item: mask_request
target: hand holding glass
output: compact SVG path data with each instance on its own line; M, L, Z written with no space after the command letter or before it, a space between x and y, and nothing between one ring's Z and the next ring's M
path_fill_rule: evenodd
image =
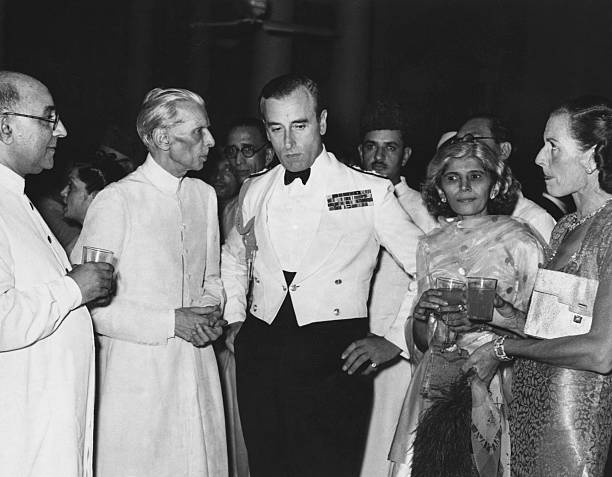
M438 277L436 280L436 289L442 292L441 298L447 302L449 306L454 306L463 304L464 300L465 283L463 281L451 278L443 277ZM438 323L438 327L442 327L444 332L444 342L445 346L451 346L455 344L456 332L450 330L445 319L445 313L441 313L440 316L442 323Z
M83 246L82 263L91 262L103 262L113 264L113 252L107 250L94 247L87 246Z
M467 302L467 308L470 320L482 322L492 321L495 296L496 292L497 280L493 278L479 277L468 277Z

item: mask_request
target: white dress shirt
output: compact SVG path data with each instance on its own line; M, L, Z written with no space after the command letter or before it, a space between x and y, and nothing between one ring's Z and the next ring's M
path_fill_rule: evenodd
M91 476L93 429L94 365L94 344L91 320L87 309L80 305L82 298L79 286L66 274L71 267L62 247L24 193L24 179L5 166L0 165L0 420L0 473L7 476L58 477L76 477Z

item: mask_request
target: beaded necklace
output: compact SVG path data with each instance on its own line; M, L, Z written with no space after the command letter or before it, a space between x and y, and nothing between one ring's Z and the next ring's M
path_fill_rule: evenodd
M571 213L569 217L570 223L567 231L565 235L566 236L574 230L596 215L606 207L612 200L612 198L609 198L599 207L585 216L578 218L578 212ZM568 260L568 264L572 262L576 263L577 257L581 247L577 247L579 248L572 254ZM552 261L556 255L558 250L558 246L552 253L548 261L549 264Z

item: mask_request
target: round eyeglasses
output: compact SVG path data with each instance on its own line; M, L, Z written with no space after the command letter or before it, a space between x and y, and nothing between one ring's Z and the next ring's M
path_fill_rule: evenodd
M235 159L239 152L246 158L250 158L254 156L258 152L262 150L268 144L264 144L257 149L254 145L246 144L238 148L232 145L223 147L222 151L224 155L227 159Z
M30 118L52 123L52 130L55 131L58 125L60 120L59 115L56 111L49 117L44 117L14 112L1 112L2 115L12 116L16 116Z

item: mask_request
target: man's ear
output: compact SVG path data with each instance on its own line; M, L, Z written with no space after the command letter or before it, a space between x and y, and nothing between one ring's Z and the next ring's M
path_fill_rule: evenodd
M403 152L401 164L403 168L407 163L412 154L412 150L409 146L405 146Z
M510 142L505 141L500 143L501 159L501 160L505 162L510 156L512 151L512 146Z
M164 128L155 128L152 134L152 138L153 142L157 148L162 149L160 150L168 151L170 147L170 139L166 129Z
M325 108L321 113L319 119L319 131L321 136L325 135L327 128L327 121L326 123L327 117L327 111Z
M274 157L274 149L270 145L266 147L265 152L265 162L264 166L267 166L273 161Z
M0 141L5 144L11 144L13 141L13 130L10 121L6 115L2 115L4 116L0 116Z

